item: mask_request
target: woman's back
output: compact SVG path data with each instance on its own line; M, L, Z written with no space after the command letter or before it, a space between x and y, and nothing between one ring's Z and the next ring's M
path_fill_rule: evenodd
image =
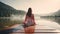
M33 13L30 18L27 14L26 16L25 23L28 21L29 21L35 24L35 21Z
M34 24L35 26L35 23L34 14L32 14L32 10L33 9L29 8L25 18L24 24L26 25L24 26L28 26L27 28L24 28L26 34L33 34L35 29L35 28ZM30 26L34 26L33 27L30 27Z

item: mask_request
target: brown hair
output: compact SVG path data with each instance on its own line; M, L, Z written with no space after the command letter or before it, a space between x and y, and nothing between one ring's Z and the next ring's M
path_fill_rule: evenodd
M32 13L32 9L30 8L29 7L27 14L27 16L31 17Z

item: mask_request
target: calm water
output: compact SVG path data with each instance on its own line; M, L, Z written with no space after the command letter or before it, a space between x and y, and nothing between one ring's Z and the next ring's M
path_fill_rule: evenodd
M35 17L36 23L36 24L41 25L45 25L53 28L60 29L60 26L57 21L60 21L58 20L54 20L54 22L51 18L50 20L48 19L43 19L39 17Z
M42 25L48 26L48 28L52 28L59 29L60 31L60 26L57 22L44 19L43 19L39 17L35 17L36 24L39 25L35 28L39 27L40 28L39 26ZM10 34L12 32L17 31L22 29L18 29L22 27L20 26L16 26L18 27L7 30L0 31L0 34ZM48 33L34 33L37 34L50 34ZM58 34L56 33L49 33L52 34ZM22 32L21 34L23 34ZM40 30L39 29L39 31L40 31ZM17 32L17 34L18 34L18 33Z

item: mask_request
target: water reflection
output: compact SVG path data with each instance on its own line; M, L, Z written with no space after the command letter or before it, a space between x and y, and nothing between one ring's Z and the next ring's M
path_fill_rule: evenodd
M56 22L56 23L60 24L60 16L41 16L42 19L45 19Z
M49 18L44 18L43 19L39 17L35 17L36 23L38 26L35 26L35 28L33 30L35 29L35 31L36 33L33 34L58 34L58 33L44 33L44 30L45 32L49 31L50 32L51 31L51 32L54 32L54 31L59 32L60 30L58 31L59 28L60 28L60 25L57 24L57 22L59 22L60 19L59 18L50 18L50 19ZM23 27L21 27L21 25L18 26L14 28L8 29L7 30L2 30L2 31L0 31L0 34L10 34L10 33L13 34L13 32L15 32L14 34L16 34L16 32L18 32L17 34L19 33L20 34L19 32L22 32L23 31L24 32L24 28ZM44 26L41 26L41 25L44 25ZM53 28L53 30L50 29ZM43 31L43 33L40 32ZM56 21L55 23L54 21ZM48 26L47 28L46 26ZM28 28L25 28L28 29ZM44 29L45 29L45 30ZM57 31L56 31L57 30ZM11 32L12 32L12 33ZM22 33L21 33L22 34ZM24 34L24 33L23 34Z
M15 28L9 29L0 31L0 34L53 34L58 34L59 31L55 29L50 28L49 30L49 27L43 26L39 25L41 26L37 25L36 26L32 26L25 28L24 27L24 31L23 29L22 31L20 27L22 26L18 26ZM30 33L27 32L29 32L28 29L32 30L31 31ZM33 33L32 32L33 30L35 32ZM25 30L26 33L24 33ZM44 27L44 28L43 29L43 27ZM19 28L20 28L20 29L19 30ZM46 28L47 28L47 29L46 30Z
M53 26L55 28L60 30L60 17L56 16L57 17L51 16L43 16L40 18L48 21L51 21L50 22L52 24L51 27ZM48 22L48 23L49 23L49 22Z
M18 25L17 25L8 29L2 30L1 29L0 34L11 34L9 33L18 32L16 31L20 32L22 30L24 29L22 25L20 24ZM16 26L17 26L17 27L16 28ZM19 30L20 30L20 31L19 31Z

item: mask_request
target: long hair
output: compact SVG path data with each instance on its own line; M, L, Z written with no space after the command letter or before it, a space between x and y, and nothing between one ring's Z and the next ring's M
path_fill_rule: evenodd
M32 13L32 9L30 8L29 7L27 14L26 15L30 17L31 17Z

